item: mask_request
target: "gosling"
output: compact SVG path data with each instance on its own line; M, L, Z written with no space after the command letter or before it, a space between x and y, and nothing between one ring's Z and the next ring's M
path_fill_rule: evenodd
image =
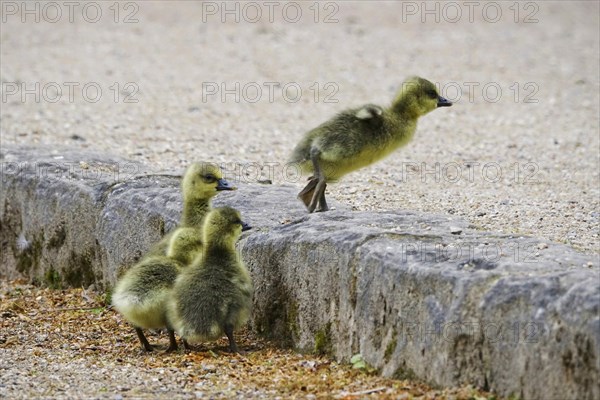
M306 206L309 212L329 210L324 194L328 182L335 182L348 173L369 165L385 157L398 148L407 144L412 138L415 132L418 118L439 107L452 106L451 102L439 95L434 84L427 80L419 77L412 77L405 81L391 106L386 109L370 103L361 107L344 111L317 127L309 131L294 149L290 161L298 164L303 172L312 173L305 188L297 196Z
M149 352L153 349L141 329L161 329L166 327L169 335L170 344L166 351L169 352L177 349L177 344L174 334L168 323L166 315L166 306L174 281L184 266L180 262L165 256L151 256L145 258L128 270L118 281L112 297L112 303L115 309L119 312L133 325L143 349Z
M153 350L144 334L142 329L158 329L167 328L170 342L167 352L178 349L173 330L167 324L166 315L167 293L174 283L177 275L190 261L192 257L200 251L201 245L200 227L206 214L211 207L210 200L219 190L234 190L222 177L221 172L215 165L207 163L194 163L187 169L182 181L183 203L183 210L180 226L152 247L142 260L127 271L118 281L113 294L113 305L133 326L143 348L147 351ZM196 232L195 236L189 232Z
M191 164L186 171L182 180L183 209L181 219L178 227L164 237L152 247L148 254L150 256L161 256L166 255L177 259L185 264L192 259L193 255L187 255L187 251L200 244L199 239L190 241L191 237L200 237L192 234L185 228L201 229L204 217L211 208L211 200L219 191L236 190L222 176L221 170L214 164L204 162ZM185 243L178 243L178 235ZM173 248L169 252L169 247Z
M203 244L202 253L177 277L169 303L168 318L170 324L179 335L189 342L195 342L218 339L224 332L228 338L230 351L235 353L239 351L232 332L245 324L249 318L252 300L252 282L247 270L235 249L235 244L242 232L251 228L242 221L238 211L229 207L221 207L213 210L207 215L203 229Z

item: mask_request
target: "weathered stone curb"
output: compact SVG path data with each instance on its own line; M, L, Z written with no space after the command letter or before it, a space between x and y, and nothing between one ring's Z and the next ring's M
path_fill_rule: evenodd
M472 383L505 396L516 395L526 399L595 399L599 397L600 279L597 258L581 254L566 246L526 237L516 237L472 230L465 221L409 212L366 213L352 212L337 204L337 211L308 215L295 197L298 188L236 183L241 190L218 195L214 205L228 204L239 209L254 229L244 234L239 246L256 284L253 327L266 336L300 349L326 351L345 361L357 353L387 376L419 378L440 385ZM152 174L145 165L89 152L10 148L0 152L2 167L0 210L1 275L5 278L23 275L49 285L112 285L121 267L131 265L155 241L177 222L181 205L178 174Z

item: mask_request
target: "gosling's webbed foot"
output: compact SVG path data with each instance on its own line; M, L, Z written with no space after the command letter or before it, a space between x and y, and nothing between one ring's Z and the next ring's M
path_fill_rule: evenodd
M299 194L298 197L305 205L310 213L315 212L329 211L325 198L325 193L326 183L323 182L319 185L319 179L311 177L308 184L306 186Z
M318 179L314 177L310 177L308 182L307 184L298 195L298 197L304 204L307 208L308 208L313 197L315 189L318 183Z

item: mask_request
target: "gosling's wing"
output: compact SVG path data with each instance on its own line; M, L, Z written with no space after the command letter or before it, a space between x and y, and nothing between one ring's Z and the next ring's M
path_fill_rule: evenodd
M337 116L320 127L322 134L316 142L322 153L322 158L335 162L339 162L351 159L355 157L381 137L384 125L384 111L381 107L371 104L367 104L357 108L351 109L341 112Z
M383 113L383 108L379 106L371 104L368 104L361 107L355 111L354 115L357 119L365 121L369 120L372 121L381 120Z
M148 301L173 285L181 266L178 262L163 256L155 257L145 258L126 272L118 281L113 294L113 305L119 310L126 310Z
M352 124L356 119L354 115L357 110L346 110L337 114L333 117L314 128L306 132L299 143L295 147L289 160L292 163L305 163L310 162L310 155L311 149L315 146L321 149L328 141L332 140L332 136L337 136L337 133L346 131L347 126Z
M331 153L328 158L335 159L339 157L351 156L361 151L365 144L370 138L378 136L383 125L383 108L373 104L367 104L358 108L342 111L332 118L306 133L301 141L294 150L290 161L304 163L310 160L311 148L316 147L323 153Z
M147 292L158 288L162 289L163 288L172 286L178 274L182 267L180 263L165 256L161 256L157 257L152 257L144 259L138 264L134 275L137 288L142 292Z

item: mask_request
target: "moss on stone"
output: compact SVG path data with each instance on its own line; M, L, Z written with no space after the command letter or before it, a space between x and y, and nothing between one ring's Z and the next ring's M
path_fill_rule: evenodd
M352 274L350 279L351 279L349 288L350 302L352 308L355 308L357 303L357 295L358 279L358 275L356 271L355 265L354 264L350 270ZM355 264L355 262L352 263Z
M314 353L322 355L328 355L332 353L331 327L331 323L327 323L326 325L315 334L314 343L315 341L314 349Z
M106 287L106 288L103 295L102 303L103 303L105 307L109 307L112 303L112 300L113 288L109 286L110 287Z
M86 287L95 283L96 279L93 267L93 262L95 254L94 249L91 248L81 254L71 251L70 256L67 262L67 267L64 272L64 279L67 284L72 287Z
M410 380L417 381L417 374L410 368L404 365L397 368L392 377L395 379L400 380Z
M294 343L294 330L299 331L297 324L298 306L283 286L276 285L273 289L272 294L262 313L259 313L260 317L256 318L254 322L256 330L262 335L268 339L272 340L282 347L293 347Z
M397 338L396 340L397 334L395 330L394 331L392 336L392 340L387 344L384 354L384 358L385 362L389 362L397 346Z
M44 275L44 284L50 288L53 289L62 289L62 283L60 275L57 270L54 269L54 267L49 267L51 268L47 270Z

